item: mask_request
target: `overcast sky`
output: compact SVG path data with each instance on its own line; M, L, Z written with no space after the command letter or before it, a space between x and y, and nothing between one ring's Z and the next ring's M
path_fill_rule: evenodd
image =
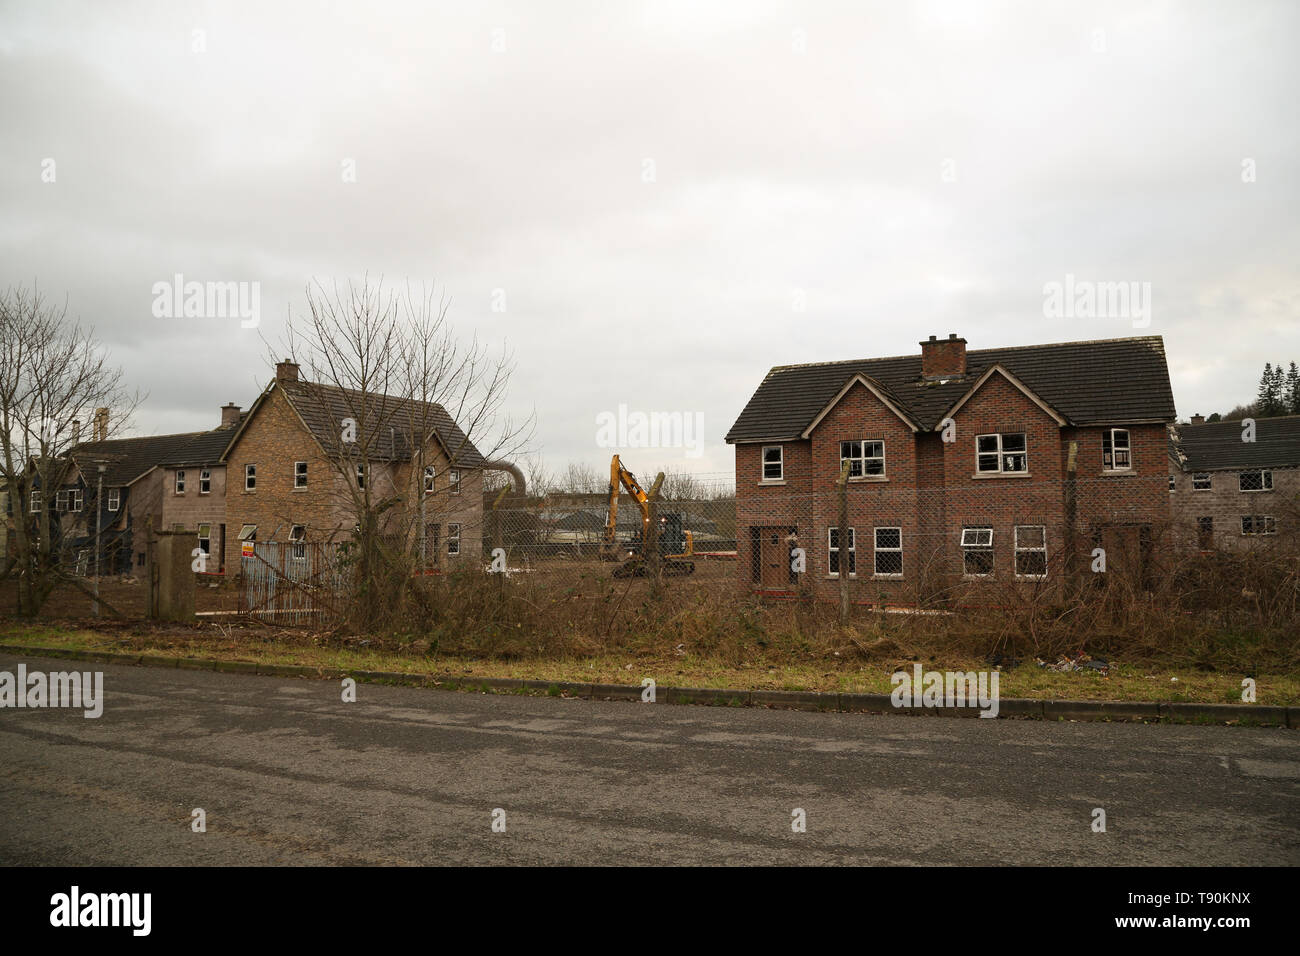
M730 474L734 455L721 439L771 365L915 353L923 336L956 332L977 348L1153 334L1164 336L1179 415L1224 410L1252 398L1264 361L1300 361L1300 127L1297 118L1300 5L1290 2L1006 4L609 2L421 3L0 3L0 285L35 282L96 328L117 362L151 395L134 424L144 434L215 427L221 403L250 404L271 374L264 339L278 343L285 313L302 309L306 282L362 275L436 284L450 296L456 327L516 353L510 408L537 416L536 447L555 470L574 460L607 467L610 450L596 446L596 415L619 408L703 415L704 449L624 449L631 466ZM188 280L260 282L261 326L243 329L238 318L155 318L152 286L179 273ZM1129 318L1045 316L1045 284L1075 281L1150 283L1149 326Z

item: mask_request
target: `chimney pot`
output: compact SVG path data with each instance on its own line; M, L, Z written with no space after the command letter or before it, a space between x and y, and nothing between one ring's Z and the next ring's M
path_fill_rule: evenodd
M1192 415L1190 420L1192 424L1201 424L1205 422L1205 418L1199 413Z
M232 402L221 407L221 427L224 428L232 427L238 424L240 417L240 407L236 404Z
M299 365L287 359L276 364L276 380L280 382L294 382L298 381Z

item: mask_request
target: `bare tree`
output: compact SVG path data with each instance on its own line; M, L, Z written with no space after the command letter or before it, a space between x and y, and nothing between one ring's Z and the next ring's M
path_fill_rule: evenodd
M66 307L48 303L40 290L16 286L0 291L0 483L8 490L12 509L13 564L3 573L17 575L19 614L34 616L61 580L83 589L63 560L62 543L71 530L67 517L56 510L56 491L74 476L76 467L69 453L78 440L77 423L89 423L97 410L108 409L97 418L102 438L120 429L133 413L140 395L129 395L122 385L122 370L111 367L92 329L68 319Z
M414 561L426 568L432 558L426 533L428 519L457 502L482 501L482 469L514 454L531 434L531 420L517 424L501 411L513 365L508 354L493 355L475 338L462 345L447 319L448 302L426 291L393 293L367 279L328 289L319 283L307 287L307 317L287 324L284 346L290 359L306 371L295 385L327 420L317 431L339 513L347 518L339 530L352 539L358 619L369 622L399 605L409 583Z

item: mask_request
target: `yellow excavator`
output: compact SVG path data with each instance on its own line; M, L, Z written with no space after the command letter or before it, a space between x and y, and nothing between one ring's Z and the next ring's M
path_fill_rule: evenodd
M615 570L613 575L618 578L645 576L649 571L644 552L644 544L648 535L650 520L649 496L631 472L622 465L619 455L614 454L611 461L608 513L601 557L606 560L624 560ZM666 575L689 575L695 571L694 561L687 560L693 553L693 533L683 529L681 513L660 513L658 519L657 550L661 559L661 568ZM620 543L616 536L618 503L620 488L625 489L639 508L642 520L639 532L631 544ZM656 495L665 477L661 471L651 489Z

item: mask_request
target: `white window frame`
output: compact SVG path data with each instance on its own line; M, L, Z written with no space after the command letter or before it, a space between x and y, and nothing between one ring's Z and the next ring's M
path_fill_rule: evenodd
M1264 536L1276 534L1276 518L1272 515L1242 515L1241 520L1241 532L1243 536ZM1247 522L1250 522L1251 530L1247 530Z
M461 495L461 473L459 469L449 469L449 477L450 495Z
M436 487L436 469L434 465L425 465L423 472L423 486L424 494L433 494Z
M828 562L827 566L829 577L839 577L840 571L831 570L831 556L835 555L837 559L841 549L831 543L833 534L838 532L838 527L828 527L827 532ZM848 549L849 555L849 577L856 577L856 536L854 527L849 527L848 531L849 545Z
M200 523L197 527L197 535L199 543L199 548L207 555L211 554L211 523Z
M59 513L65 513L68 511L69 493L69 489L65 488L60 488L56 490L55 511Z
M1212 473L1204 472L1202 473L1193 473L1191 487L1193 492L1202 491L1212 491ZM1199 483L1203 482L1203 486Z
M760 481L766 482L771 481L784 481L784 460L783 445L766 445L761 447L760 462ZM768 452L773 450L778 454L774 462L768 462ZM778 473L774 476L768 476L768 465L774 465Z
M69 491L69 512L78 513L83 510L84 500L83 490L80 488L71 488Z
M1172 493L1176 492L1177 482L1176 476L1172 472L1169 476L1169 491Z
M308 487L308 461L295 461L294 465L293 480L295 489L304 489Z
M994 532L991 526L983 525L962 528L961 545L963 560L963 576L970 578L980 578L993 576L995 569L994 540ZM968 554L975 552L987 552L989 556L989 570L985 572L973 572L968 570L967 559Z
M255 491L257 479L256 463L248 463L245 466L244 491Z
M893 579L901 579L903 575L903 537L901 527L891 527L883 526L874 528L873 541L874 546L873 563L873 577ZM898 570L885 572L880 571L880 555L898 555ZM891 532L898 532L898 547L882 547L880 543L880 532Z
M33 488L30 493L29 513L36 514L40 514L42 507L42 497L40 489Z
M1131 435L1129 429L1119 428L1114 428L1103 431L1103 471L1132 471L1132 458ZM1125 463L1119 465L1120 451L1116 439L1121 433L1124 437L1124 446L1122 450ZM1108 453L1111 459L1110 464L1106 461ZM1108 444L1110 449L1109 454L1107 450Z
M257 524L242 524L238 537L239 541L256 541Z
M202 495L210 494L211 490L211 473L210 469L204 468L200 470L199 487L199 494Z
M1239 491L1246 493L1270 492L1273 490L1272 469L1249 469L1238 472ZM1257 473L1260 477L1260 488L1249 488L1241 487L1246 475L1253 475Z
M186 473L184 469L179 469L175 472L174 487L174 493L182 496L185 492L185 479Z
M460 554L461 527L461 523L448 523L447 528L447 555L452 556Z
M1027 432L1006 433L998 433L976 435L976 475L1009 474L1028 474ZM1004 438L1018 436L1022 438L1025 446L1022 450L1004 450ZM1009 469L1005 467L1007 459L1012 456L1020 456L1023 460L1023 467L1018 469ZM980 459L995 455L997 459L997 469L982 469ZM980 447L981 440L990 438L996 439L996 451L982 451Z
M116 512L120 510L120 489L114 488L108 489L107 510L110 512Z
M367 474L366 464L364 462L356 464L355 469L355 473L358 490L365 490L366 486Z
M886 476L885 444L883 440L866 439L860 440L844 440L839 443L841 471L846 460L850 462L849 478L882 478ZM868 469L869 462L879 462L879 470L873 472ZM868 446L875 446L872 451L878 450L879 454L867 454ZM853 454L855 444L857 453ZM846 445L849 453L846 455Z
M1024 526L1017 525L1014 529L1014 570L1016 578L1024 580L1046 580L1048 564L1047 560L1048 554L1047 547L1046 526L1038 526L1034 525ZM1021 553L1041 553L1043 570L1041 574L1021 572L1018 558ZM1041 536L1041 546L1022 546L1021 541L1021 531L1036 530Z

